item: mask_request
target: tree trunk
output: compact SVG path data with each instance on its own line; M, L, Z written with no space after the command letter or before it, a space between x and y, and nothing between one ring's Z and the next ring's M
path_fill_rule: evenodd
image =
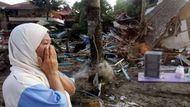
M101 26L100 8L100 0L86 0L87 4L87 12L88 28L88 34L90 38L91 50L91 63L96 65L97 64L101 62L102 60L103 62L103 54L102 43Z
M141 13L140 24L144 23L145 10L146 6L146 1L144 0L142 0Z

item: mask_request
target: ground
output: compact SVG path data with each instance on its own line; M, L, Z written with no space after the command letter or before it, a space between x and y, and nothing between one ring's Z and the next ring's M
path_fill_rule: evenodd
M135 107L185 107L189 107L190 105L190 84L176 83L141 83L137 81L137 75L140 70L138 68L134 68L134 67L129 69L129 74L131 78L131 81L127 81L122 73L119 73L112 84L106 86L106 87L103 91L100 97L93 97L86 94L84 94L83 90L78 91L77 90L76 95L72 96L72 99L75 104L73 107L88 107L83 105L78 103L78 104L73 100L78 100L75 98L80 97L80 102L84 99L94 99L103 100L104 104L108 105L105 107L128 107L127 105L125 106L116 106L117 103L120 102L133 104L134 105L129 107L134 107L135 104L137 105ZM1 73L1 80L0 84L2 87L2 84L4 80L9 73L9 72L10 71L6 70L2 72ZM1 99L0 101L1 105L3 101L2 96L2 89L1 92ZM81 82L84 83L84 82L85 81ZM108 106L109 103L110 106ZM1 106L2 107L4 107L5 106ZM77 83L79 82L78 80ZM81 84L76 84L79 85Z
M137 81L138 76L138 72L143 71L136 68L131 68L130 67L129 72L131 79L131 81L127 81L122 73L116 76L116 78L112 84L107 86L107 87L99 98L103 100L105 104L113 104L105 107L190 107L190 84L178 83L141 83ZM118 106L118 102L122 102L126 104L126 106ZM128 105L133 104L133 106L127 106L128 103Z
M113 90L113 88L111 88L110 93L112 93L116 96L119 97L124 95L125 97L126 95L127 100L134 102L144 107L189 107L190 105L190 85L188 84L167 83L139 83L137 80L137 76L138 70L130 70L131 75L132 77L132 81L129 82L123 81L118 84L120 84L119 87L118 87Z

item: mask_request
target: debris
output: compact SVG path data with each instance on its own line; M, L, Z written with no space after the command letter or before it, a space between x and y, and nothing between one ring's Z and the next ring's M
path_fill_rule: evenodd
M184 67L182 66L178 66L175 71L175 76L176 78L181 79L185 77Z
M127 99L127 97L125 96L121 96L120 99L121 100L123 101Z
M99 73L96 73L94 78L93 81L93 85L97 87L99 83L98 74Z
M149 26L150 24L154 30L147 33L147 36L146 34L145 39L146 43L150 44L151 45L148 45L153 47L158 44L158 43L167 32L167 27L168 29L167 24L168 26L173 17L175 17L183 6L185 5L186 1L187 0L163 0L162 4L161 2L158 6L156 6L154 10L149 13L145 16L145 21L148 22Z
M115 101L115 96L111 95L110 97L109 95L109 99L113 101L114 99Z
M105 104L106 107L143 107L137 104L137 103L125 101L126 102L119 102L116 104Z
M124 66L122 63L124 60L125 59L122 59L116 63L115 66L119 65L121 68L121 69L125 76L127 80L130 80L130 78L127 72L127 69L129 64L128 64Z
M139 68L142 68L144 65L144 61L139 61L137 64L138 69Z
M128 30L128 27L121 25L115 21L113 23L115 28L118 28L124 30Z
M99 63L97 67L96 72L98 72L99 77L103 80L101 81L108 82L114 81L113 80L114 76L113 69L109 64L107 61L102 61L104 62Z

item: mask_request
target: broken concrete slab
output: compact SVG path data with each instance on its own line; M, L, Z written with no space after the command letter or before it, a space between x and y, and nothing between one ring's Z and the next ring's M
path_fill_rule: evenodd
M148 32L147 36L145 38L146 43L150 44L150 46L154 47L160 40L163 35L165 34L166 30L167 23L169 23L171 18L177 15L180 10L186 3L186 1L184 0L165 0L156 7L155 8L152 12L148 13L145 17L145 22L149 22L147 23L153 27L153 31Z
M183 32L177 35L179 36L175 37L177 36L172 36L165 39L161 41L161 46L166 48L169 49L179 49L185 47L190 47L190 43L188 31L184 32Z

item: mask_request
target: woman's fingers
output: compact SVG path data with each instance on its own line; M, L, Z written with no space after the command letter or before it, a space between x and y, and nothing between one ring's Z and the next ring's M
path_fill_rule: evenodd
M42 63L42 59L39 57L37 57L38 63L41 68Z
M51 45L50 48L50 55L51 59L57 59L57 55L54 47Z
M41 68L45 73L45 74L49 75L50 74L58 71L58 67L57 56L55 50L53 46L49 46L45 48L44 51L44 57L43 55L44 60L42 62L39 58L38 61L40 64L39 64Z
M46 60L50 58L49 55L50 57L49 51L49 47L46 47L44 51L44 60Z

